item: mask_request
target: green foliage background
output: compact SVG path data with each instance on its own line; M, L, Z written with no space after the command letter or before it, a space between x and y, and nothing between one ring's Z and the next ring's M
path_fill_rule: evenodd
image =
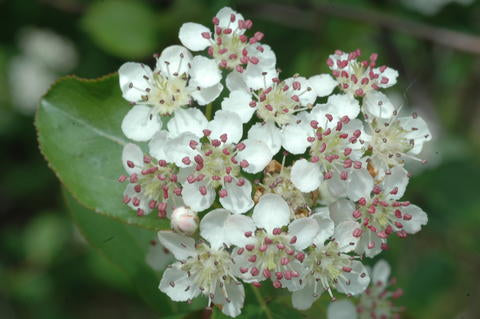
M17 41L18 32L26 25L52 30L72 40L79 54L79 62L73 73L79 77L96 78L116 71L123 62L133 60L153 64L151 54L178 42L177 33L182 22L192 21L208 24L218 9L225 5L232 6L254 21L254 29L265 32L265 40L275 51L285 78L296 72L306 76L328 71L324 60L334 49L353 50L360 47L366 56L372 52L379 52L381 62L400 70L400 82L392 91L408 105L427 118L435 138L424 155L431 163L423 167L415 166L407 197L429 213L429 224L417 235L403 240L395 239L383 257L389 261L405 294L397 303L407 307L401 318L480 318L480 249L478 243L480 224L480 142L480 2L466 7L451 3L434 16L426 16L406 8L399 1L375 0L302 1L138 0L17 0L0 2L1 21L0 46L0 247L0 318L201 318L204 299L189 305L172 303L156 289L159 275L142 263L144 254L153 235L153 231L121 223L118 219L149 228L161 227L156 221L137 218L121 205L121 187L107 178L121 174L120 148L99 141L96 149L85 150L81 139L70 147L70 154L57 154L49 163L54 168L63 167L63 173L57 176L68 185L69 180L78 179L77 189L64 190L40 153L32 116L19 113L9 87L9 63L20 51ZM70 78L55 84L72 93L66 97L50 92L43 101L43 111L37 115L37 126L41 127L44 120L56 119L57 127L40 137L42 148L49 147L52 152L75 131L68 120L47 105L61 105L96 124L104 123L96 99L109 99L118 109L108 112L120 120L128 106L117 94L114 75L102 81L95 96L88 95L88 86L93 83ZM289 296L266 287L259 290L248 289L243 318L264 318L268 312L275 318L324 318L327 301L324 297L309 312L301 313L291 310ZM66 159L89 151L81 169L96 173L97 180L81 179L72 172ZM98 161L112 161L111 171L98 170ZM119 127L105 127L112 135L123 140ZM102 185L105 192L92 192L91 184ZM112 212L117 221L93 212ZM80 205L77 201L79 194L89 199ZM464 38L446 31L455 31L471 37ZM212 317L223 318L216 311ZM118 193L118 201L111 200Z

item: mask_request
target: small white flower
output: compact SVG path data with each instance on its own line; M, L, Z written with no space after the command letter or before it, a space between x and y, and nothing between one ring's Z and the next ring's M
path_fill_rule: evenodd
M356 205L345 200L340 201L330 206L332 218L337 223L347 220L355 220L359 224L352 234L360 239L356 247L356 252L371 258L387 248L386 240L390 234L395 233L402 238L419 231L428 221L426 213L417 206L404 201L398 201L404 193L408 182L407 172L403 168L395 167L377 185L367 170L360 170L358 174L353 175L350 182L351 186L348 190L348 196Z
M142 216L151 212L152 210L157 209L159 217L163 218L170 214L174 208L183 205L181 195L182 189L180 184L181 180L178 175L178 168L174 165L169 163L163 159L157 160L149 156L144 155L140 147L134 144L128 144L124 146L122 157L122 163L129 177L123 175L118 178L120 182L129 182L124 193L123 202L132 208L137 211L137 215ZM155 147L150 147L151 153L159 153L154 151Z
M323 291L327 291L333 300L332 287L339 292L351 295L357 295L364 291L368 285L370 280L366 268L354 257L347 254L354 249L358 239L352 235L354 230L357 226L355 222L351 221L345 221L333 228L333 222L328 216L328 210L313 215L310 217L316 219L318 223L322 225L325 230L314 240L315 248L308 251L304 264L306 269L302 277L302 289L294 292L292 295L292 302L294 307L298 309L303 310L310 308L314 301L319 298ZM325 244L325 240L332 235L332 239Z
M136 141L148 141L161 127L159 116L169 115L189 105L194 99L200 105L206 105L218 97L222 90L221 75L216 66L207 58L200 56L193 57L187 49L181 46L175 45L166 48L157 59L156 67L153 71L149 66L139 63L128 62L122 65L119 70L119 81L123 97L128 101L136 105L128 112L122 122L122 130L127 137Z
M253 24L251 20L245 20L242 15L227 7L223 7L212 20L214 27L213 34L210 29L200 24L191 22L183 24L179 32L179 39L183 45L193 51L201 51L208 48L208 53L211 57L213 62L221 68L232 70L240 73L244 72L245 68L268 67L274 66L276 61L275 55L269 46L260 43L264 35L260 32L256 32L252 37L247 37L244 32L251 28Z
M304 269L302 262L306 255L301 251L309 246L320 231L320 227L316 220L309 218L300 218L290 222L291 211L287 203L278 194L264 194L255 207L251 218L243 216L250 220L248 227L240 228L233 224L225 225L225 231L232 237L231 242L237 246L233 253L238 275L246 282L250 282L256 285L261 281L268 279L272 281L275 288L287 287L291 292L301 288L300 276ZM288 226L288 231L281 230L283 226Z
M180 233L191 236L197 230L198 226L199 219L196 213L190 209L186 207L181 206L174 209L170 217L171 221L171 225L172 229Z
M396 83L398 75L397 71L386 66L376 67L376 62L378 55L373 53L368 61L357 61L361 54L359 49L350 53L346 53L338 50L327 59L327 63L338 83L340 88L345 92L361 97L381 88L387 88L392 86Z
M370 131L365 139L369 142L365 144L365 148L371 151L371 155L372 165L383 174L386 171L395 166L403 166L407 159L425 162L417 157L423 148L423 144L431 140L431 134L426 123L421 117L414 113L409 117L396 117L397 111L393 111L394 117L388 119L374 118L369 123Z
M208 240L210 245L206 243L200 243L196 245L194 239L168 231L160 231L158 235L160 242L169 249L179 262L172 264L164 273L159 286L160 290L165 293L174 301L189 301L201 294L205 295L209 300L208 305L217 304L222 305L222 312L229 316L234 317L239 315L243 306L245 295L243 286L234 275L234 263L228 251L224 249L224 236L217 236L217 227L212 227L211 223L219 225L218 218L222 219L222 216L217 216L214 210L203 218L200 224L200 231L203 237Z

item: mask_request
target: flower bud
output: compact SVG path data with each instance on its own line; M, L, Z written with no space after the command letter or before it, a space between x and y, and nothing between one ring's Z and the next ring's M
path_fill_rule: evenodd
M171 226L173 230L179 232L183 233L187 235L192 235L196 231L198 227L199 219L197 213L188 208L182 206L173 210L171 217Z

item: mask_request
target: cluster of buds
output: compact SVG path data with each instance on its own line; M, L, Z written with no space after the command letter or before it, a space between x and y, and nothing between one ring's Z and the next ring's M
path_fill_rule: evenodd
M259 286L266 284L292 292L292 305L299 310L308 309L324 292L333 301L341 294L360 297L356 307L348 302L333 302L328 312L329 318L336 318L353 308L351 318L394 318L399 309L392 305L391 299L400 296L400 291L391 292L387 289L390 270L386 262L379 262L371 272L363 263L386 249L392 233L401 238L417 233L427 222L427 215L417 206L402 199L410 177L404 165L410 160L417 160L424 143L432 138L426 124L416 113L400 118L400 111L381 90L395 85L398 72L386 66L377 66L377 54L362 62L359 50L349 53L338 51L328 57L327 64L333 74L320 74L307 78L296 74L284 80L280 79L274 52L263 41L263 32L246 35L252 26L251 21L227 7L220 10L213 19L213 30L196 23L186 23L180 28L179 37L182 45L168 47L158 56L154 70L143 64L128 62L119 69L119 79L123 97L134 105L122 122L123 133L134 142L148 142L148 155L144 155L140 147L132 143L125 145L122 160L127 175L121 175L118 181L128 183L123 199L139 217L156 211L159 218L169 218L173 229L158 231L159 242L178 260L164 271L159 288L175 301L189 301L200 295L207 297L209 307L216 305L229 317L240 315L245 299L244 283ZM216 103L225 86L229 92ZM215 112L201 110L208 103ZM206 55L192 55L203 50Z

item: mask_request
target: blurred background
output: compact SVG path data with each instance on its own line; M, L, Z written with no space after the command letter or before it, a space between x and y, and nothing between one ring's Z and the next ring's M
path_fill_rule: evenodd
M36 107L41 96L58 77L69 74L92 78L115 72L123 62L133 60L153 64L152 54L169 45L178 43L177 32L182 23L192 21L208 24L219 8L229 5L254 21L253 30L262 30L266 36L264 41L273 47L285 78L297 72L305 76L327 72L326 57L336 49L351 51L359 47L366 57L373 52L379 53L379 63L388 65L400 71L400 82L387 92L396 104L417 112L427 120L434 138L421 155L429 164L412 166L413 176L406 198L422 207L429 215L429 223L418 235L404 240L393 239L390 250L383 255L391 264L399 286L404 288L405 295L396 303L407 307L401 318L480 318L480 234L480 0L366 0L306 1L134 0L0 0L0 286L0 318L156 318L155 314L139 297L126 277L103 256L90 247L76 227L65 207L59 183L38 150L33 122ZM324 313L318 313L317 318L324 318Z

